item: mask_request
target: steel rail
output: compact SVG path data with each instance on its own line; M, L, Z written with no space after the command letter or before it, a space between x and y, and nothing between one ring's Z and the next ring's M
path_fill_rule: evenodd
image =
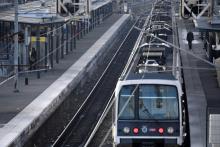
M121 47L124 43L132 30L133 30L135 25L138 20L137 20L129 31L124 40L121 44L120 46L114 55L104 71L99 79L96 83L95 85L83 103L73 117L65 128L55 141L52 146L53 147L61 146L63 144L63 140L66 138L68 131L72 126L73 125L72 122L74 122L74 121L86 105L86 104L89 100L89 99L95 90L98 86L100 82L109 68L119 51Z
M138 50L140 41L141 41L142 37L144 33L143 33L142 29L140 30L141 32L139 35L134 47L135 49L136 50L132 50L131 54L125 67L122 73L120 78L122 79L125 78L126 75L130 67L130 65L131 65L134 58L133 58L136 54ZM146 23L148 23L149 18L148 16L147 21L146 20L144 25L145 27ZM133 27L136 28L136 26Z
M105 118L113 104L115 100L114 97L114 92L113 92L111 97L101 116L99 119L99 120L96 125L90 136L86 142L84 146L85 147L87 147L95 135L95 134L99 128ZM119 47L119 49L120 49L126 40L128 36L132 30L139 19L137 19L137 20L129 31L125 38ZM119 51L118 49L117 52Z
M100 126L103 122L110 109L114 103L115 102L114 93L114 91L109 101L102 114L95 127L88 139L84 145L84 147L87 147L95 135L95 134L98 130Z

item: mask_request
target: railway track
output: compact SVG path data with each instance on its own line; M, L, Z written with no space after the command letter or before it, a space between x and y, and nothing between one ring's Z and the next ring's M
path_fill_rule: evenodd
M113 140L112 139L112 114L111 112L115 109L111 107L113 106L111 105L108 110L110 109L111 110L105 113L105 118L102 118L102 124L97 124L98 127L94 130L95 134L92 135L93 139L89 139L87 142L87 145L90 147L111 147L112 145ZM189 147L190 145L190 140L189 135L188 135L187 136L185 139L185 141L181 147ZM187 117L185 121L187 122L186 131L187 129L187 134L188 134L189 134L188 121L188 114L186 114L187 116L185 117ZM146 144L143 143L143 144L132 145L134 146L141 147L145 147L150 145ZM169 146L170 145L166 145L166 147L173 147L173 145ZM186 100L185 94L183 97L184 100ZM184 103L184 107L187 107L186 104L187 103ZM178 35L174 38L178 39ZM173 30L176 30L175 26ZM175 24L176 23L172 24L175 25ZM182 90L186 91L184 89ZM184 87L184 85L182 86Z
M113 140L112 135L112 125L113 119L112 115L114 112L114 101L111 101L111 102L107 110L103 113L103 117L101 118L100 119L100 123L97 123L97 127L94 129L93 133L87 141L86 144L86 146L93 147L112 147Z
M67 146L72 146L76 147L80 146L84 146L91 134L104 110L105 110L107 104L110 103L110 98L112 97L116 83L123 69L132 50L137 38L140 31L134 29L134 26L143 27L144 21L140 19L135 24L131 29L123 42L113 57L111 61L102 75L80 108L63 131L59 136L52 146L54 147Z
M95 85L105 69L117 50L120 45L123 41L126 35L134 23L134 21L129 21L127 25L122 29L120 34L117 38L117 40L115 39L107 51L106 55L105 55L100 59L99 59L98 63L93 72L89 73L80 83L76 88L74 88L70 95L68 95L66 99L64 101L57 109L44 123L33 135L25 144L24 147L46 147L51 146L63 130L68 123L78 110Z

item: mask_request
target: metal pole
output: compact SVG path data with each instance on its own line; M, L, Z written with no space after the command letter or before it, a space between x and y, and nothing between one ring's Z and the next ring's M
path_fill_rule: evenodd
M18 29L18 0L16 0L14 1L15 7L15 13L14 28L14 34L15 32L14 41L14 70L15 74L14 81L14 92L19 92L18 87L18 65L17 67L18 63L18 33L17 35Z
M71 22L70 25L70 49L72 52L73 48L73 35L74 37L73 32L73 22Z
M66 24L66 55L68 55L68 51L69 43L69 35L68 30L69 32L68 24Z
M51 68L53 68L54 65L53 60L53 56L54 56L53 52L54 48L53 50L54 46L54 28L52 24L51 31L52 29L51 33L50 37L51 35L51 42L50 55Z
M74 39L74 49L76 49L76 35L75 37L76 33L76 21L74 21L73 28L73 35L74 33L73 37L74 35L73 41Z
M80 31L79 26L80 28L79 21L77 21L77 38L79 41L80 37Z
M40 45L41 47L40 40L40 28L41 27L37 26L36 41L36 45L37 59L35 62L38 62L33 64L35 64L34 67L38 66L37 69L39 70L39 65L41 65L41 62L39 62L41 55L40 57L41 53L41 49ZM40 79L40 72L41 71L37 71L37 78Z
M61 42L62 46L61 47L61 59L65 58L64 57L64 43L65 45L64 38L64 27L62 25L61 34Z
M45 38L45 49L44 54L45 58L44 61L44 65L47 66L48 60L48 43L49 45L48 41L49 43L48 39L49 41L48 37L49 39L48 35L49 37L48 33L46 33ZM47 28L45 28L44 31L47 32ZM47 70L44 71L47 72Z
M28 59L29 61L29 57L28 42L28 26L25 26L25 36L24 34L25 38L25 47L24 51L25 49L24 54L25 57L24 58L24 64L27 64L25 65L29 64ZM28 73L25 73L25 85L28 85ZM28 67L25 67L26 72L28 69Z
M59 38L60 32L58 28L59 28L59 25L58 24L56 25L57 29L55 32L56 42L56 62L58 65L59 61L59 50L60 52L59 45Z

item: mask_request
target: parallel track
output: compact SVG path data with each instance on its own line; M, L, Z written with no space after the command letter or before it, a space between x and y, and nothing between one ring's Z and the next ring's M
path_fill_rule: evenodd
M131 31L130 31L125 40L120 47L105 71L89 95L86 100L75 115L59 137L53 145L53 147L68 146L75 146L73 147L83 146L94 128L99 118L106 106L113 93L115 86L120 75L123 69L132 50L138 36L140 32L132 27ZM140 18L135 24L137 26L142 28L144 20L143 22Z

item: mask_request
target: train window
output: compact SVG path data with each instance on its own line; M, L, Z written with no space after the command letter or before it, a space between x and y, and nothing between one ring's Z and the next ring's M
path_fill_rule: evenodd
M176 87L172 86L164 85L140 85L139 90L139 118L142 119L178 119L178 112L179 112L178 108L178 104L177 91Z
M135 117L135 110L134 112L135 106L135 102L134 98L135 92L134 93L135 86L134 86L128 85L130 86L123 86L120 92L119 103L119 109L118 113L119 119L134 119Z

